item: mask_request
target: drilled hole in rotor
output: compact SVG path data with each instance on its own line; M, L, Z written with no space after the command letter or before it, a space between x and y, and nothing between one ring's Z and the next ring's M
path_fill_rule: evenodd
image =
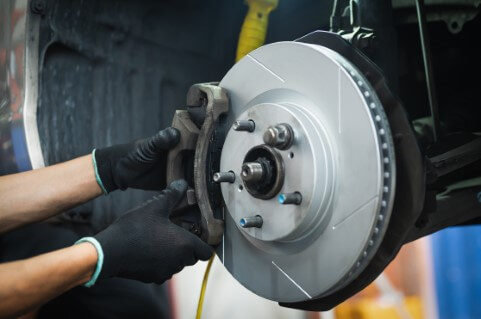
M294 153L292 152L291 151L288 155L289 158L292 159L294 158Z

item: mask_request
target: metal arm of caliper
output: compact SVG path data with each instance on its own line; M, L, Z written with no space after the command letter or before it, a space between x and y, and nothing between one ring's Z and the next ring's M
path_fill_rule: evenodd
M220 202L218 185L213 181L213 172L218 171L220 153L225 137L225 129L222 124L221 115L227 112L229 107L229 101L225 90L213 83L194 84L188 91L187 100L188 110L177 110L173 119L172 126L178 129L181 134L181 139L178 145L169 152L167 160L167 181L170 182L177 179L185 179L189 181L190 187L185 198L181 203L173 215L179 217L198 206L200 213L200 230L198 227L188 226L189 230L199 235L203 240L211 245L218 245L222 239L223 229L223 222L220 218L222 206Z

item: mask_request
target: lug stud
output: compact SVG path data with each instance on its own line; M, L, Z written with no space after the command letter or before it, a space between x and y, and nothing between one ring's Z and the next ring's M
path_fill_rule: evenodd
M287 205L291 204L296 205L300 205L302 201L302 196L299 192L295 192L293 193L284 193L279 195L278 198L278 202L283 205Z
M240 131L253 132L255 129L255 122L252 120L238 120L234 122L232 126L235 131Z
M253 228L253 227L257 228L261 228L263 224L263 220L261 216L257 215L255 216L253 216L241 218L239 223L242 228Z
M228 172L220 172L214 173L213 177L213 181L217 183L222 183L226 182L230 183L234 183L235 179L235 175L234 172L230 171Z

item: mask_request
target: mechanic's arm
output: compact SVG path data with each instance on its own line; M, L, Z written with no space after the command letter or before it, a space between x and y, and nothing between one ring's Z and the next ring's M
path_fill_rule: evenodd
M36 170L0 177L0 233L16 228L24 224L42 220L55 215L74 206L85 202L102 194L102 190L96 180L93 163L92 156L88 155L67 162Z
M21 315L37 308L46 302L76 286L85 283L90 279L97 264L97 252L94 246L89 243L83 243L70 247L24 260L0 264L0 301L0 318L15 318Z
M172 128L168 128L149 138L129 143L96 150L90 155L81 157L67 162L36 170L0 177L0 234L25 224L43 220L90 200L102 194L106 194L118 189L134 188L148 190L160 190L165 187L166 158L168 150L177 144L180 138L179 132Z
M171 211L185 195L187 188L186 181L175 181L166 189L141 206L123 215L107 228L93 237L83 238L74 246L25 260L0 265L0 318L15 317L37 308L56 296L80 284L91 286L97 281L116 276L148 282L162 283L187 265L191 265L200 260L208 260L212 253L212 248L190 232L172 223L169 218Z

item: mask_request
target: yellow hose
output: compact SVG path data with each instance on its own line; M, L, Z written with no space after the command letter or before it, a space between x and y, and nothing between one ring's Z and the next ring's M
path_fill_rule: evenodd
M214 253L210 258L208 262L207 267L205 271L203 279L199 298L197 310L196 315L196 319L201 319L205 294L206 289L209 275L212 264L215 257Z
M265 41L268 23L268 19L270 12L276 8L279 0L246 0L249 7L248 12L243 23L241 31L239 36L239 40L237 49L236 62L253 50L263 45Z

